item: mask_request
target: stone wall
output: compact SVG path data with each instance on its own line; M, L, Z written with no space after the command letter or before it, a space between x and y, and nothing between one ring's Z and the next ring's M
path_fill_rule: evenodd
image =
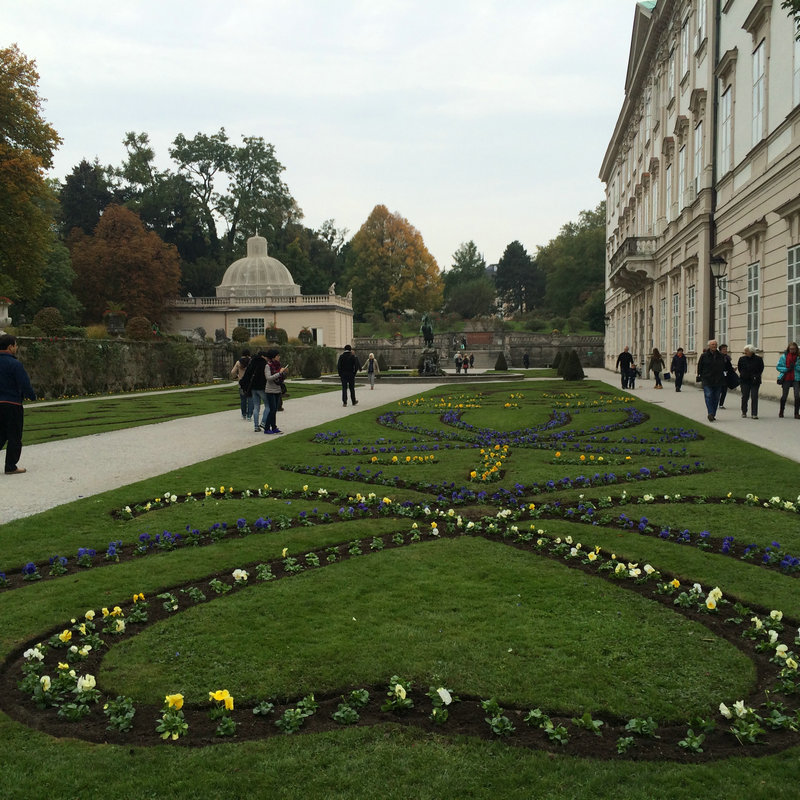
M451 368L456 349L460 349L462 337L466 339L464 351L475 355L475 368L492 369L498 355L504 353L509 368L522 368L524 352L529 353L530 367L546 367L552 364L559 350L576 350L584 367L602 367L604 363L604 341L602 335L588 336L543 334L508 331L484 331L457 333L439 333L434 336L434 348L438 350L442 367ZM415 367L425 346L421 336L404 337L399 336L392 339L359 337L354 339L353 346L362 362L371 351L378 358L383 357L387 365Z

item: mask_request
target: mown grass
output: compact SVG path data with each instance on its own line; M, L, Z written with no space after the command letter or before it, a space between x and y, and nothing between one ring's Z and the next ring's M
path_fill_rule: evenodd
M711 715L722 698L731 703L752 686L753 668L740 652L679 615L622 588L499 542L468 537L430 541L367 555L273 583L259 584L181 613L111 649L97 678L107 688L155 703L167 692L184 690L189 698L224 685L241 698L286 697L381 681L401 672L421 686L443 682L458 692L551 709L684 720L693 709ZM97 746L70 739L55 740L0 715L2 794L8 797L239 797L273 793L283 797L484 797L693 798L723 794L727 798L794 797L798 748L758 759L758 746L742 749L742 757L704 764L584 760L447 735L446 726L438 736L393 725L194 748ZM130 550L142 532L204 530L217 522L315 509L336 513L336 492L375 494L444 510L451 504L415 482L465 484L481 449L437 450L434 464L374 464L371 448L402 448L396 455L431 452L439 432L459 432L440 421L435 398L393 407L414 430L393 430L376 424L377 412L352 414L338 424L293 434L271 443L269 464L244 451L156 477L0 527L0 569L9 572L23 563L119 540ZM595 449L562 453L600 453L617 447L637 451L612 471L656 469L668 448L681 447L681 463L701 462L707 471L590 489L535 493L531 484L589 474L589 465L557 463L553 450L511 445L501 481L476 488L527 486L525 499L535 504L612 496L616 511L763 544L776 540L795 553L800 536L796 513L716 503L727 494L797 497L799 464L702 427L702 438L657 442L665 428L685 428L687 420L636 399L635 406L649 416L634 427L589 435L588 428L625 419L625 410L591 406L617 394L611 387L588 383L579 387L580 398L563 397L563 384L524 383L494 387L486 382L439 393L441 398L477 398L481 408L465 409L462 420L476 427L507 431L546 423L556 407L568 409L572 419L557 430L576 432L576 442ZM210 574L319 548L410 528L407 518L365 518L226 539L207 547L185 548L0 591L0 655L4 656L87 609L114 604L141 590L148 596L188 581L205 588ZM796 628L800 614L796 579L779 572L636 532L541 518L535 526L658 568L764 608L781 608ZM208 486L258 489L266 483L293 496L182 502L124 521L111 512L164 495L164 490L201 492ZM706 497L705 504L635 502L644 493ZM413 484L405 488L379 486L364 478L378 470ZM316 478L301 471L320 464L346 469L341 478ZM470 506L474 514L494 514L501 505ZM334 441L314 442L314 433L342 432ZM504 407L512 391L524 394L516 409ZM327 499L313 494L319 486L330 491ZM623 490L633 502L617 505ZM642 446L662 451L640 454Z

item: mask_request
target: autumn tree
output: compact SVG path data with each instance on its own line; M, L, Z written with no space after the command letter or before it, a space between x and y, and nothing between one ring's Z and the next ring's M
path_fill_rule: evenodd
M42 99L38 95L39 76L35 68L35 62L27 58L15 45L0 49L0 294L16 299L33 299L42 287L42 271L46 261L53 212L52 195L43 172L52 165L53 155L61 140L57 133L41 116Z
M515 240L507 246L498 264L495 281L498 295L502 301L516 311L527 312L540 305L544 296L545 286L544 275L519 241Z
M379 311L386 316L389 311L411 308L421 312L438 310L442 303L443 284L436 261L425 246L421 234L402 215L390 213L385 205L377 205L353 238L348 249L345 280L353 292L353 302L356 313L360 318L369 313Z
M113 203L107 207L92 236L76 229L71 236L69 244L76 276L75 292L86 308L86 321L99 321L108 302L120 303L129 316L143 316L154 322L162 322L169 299L178 294L180 275L179 257L175 247L166 243L154 232L146 230L138 216L128 209Z

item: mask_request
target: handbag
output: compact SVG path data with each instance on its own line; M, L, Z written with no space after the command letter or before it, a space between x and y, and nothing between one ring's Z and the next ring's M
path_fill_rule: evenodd
M726 382L728 389L734 389L738 387L740 383L740 380L738 376L733 370L730 370L725 373Z

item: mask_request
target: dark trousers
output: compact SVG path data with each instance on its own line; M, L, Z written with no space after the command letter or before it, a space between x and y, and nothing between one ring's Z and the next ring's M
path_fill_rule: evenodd
M274 393L266 392L267 412L264 428L265 432L269 430L273 430L277 429L276 416L281 397L280 393Z
M800 383L797 381L782 381L782 395L780 401L780 413L783 414L789 392L792 388L794 393L794 412L796 416L800 411Z
M673 374L674 376L675 390L678 391L681 389L684 375L684 372L674 372Z
M23 406L10 403L0 403L0 450L6 445L5 472L12 472L16 469L22 448L23 421L24 417Z
M750 404L751 415L754 417L758 415L758 402L759 384L747 382L743 380L740 385L741 395L741 410L743 415L747 415L748 405L748 400Z
M345 406L347 403L347 395L349 389L350 398L353 405L356 405L355 388L355 375L350 375L348 376L340 376L342 388L342 401Z

